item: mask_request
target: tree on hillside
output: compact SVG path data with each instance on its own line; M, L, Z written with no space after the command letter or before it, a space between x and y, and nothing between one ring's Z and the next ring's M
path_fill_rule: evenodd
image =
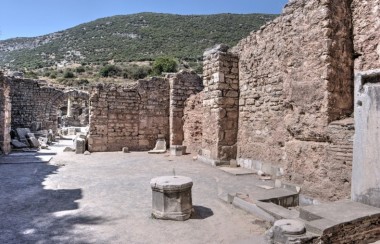
M177 71L177 67L178 65L175 59L174 58L164 57L160 57L156 59L153 64L153 73L156 75L160 75L164 72L175 72Z

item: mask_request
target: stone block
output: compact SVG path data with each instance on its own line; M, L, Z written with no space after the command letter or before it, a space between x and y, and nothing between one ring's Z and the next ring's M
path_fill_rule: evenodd
M122 150L123 153L129 153L129 148L127 147L123 147Z
M164 176L162 177L158 177L151 180L150 183L152 190L152 216L156 218L161 219L173 220L182 221L186 220L190 218L193 210L192 201L192 197L191 190L193 183L191 178L182 176Z
M83 154L85 151L85 146L86 142L85 139L79 138L77 138L75 142L75 150L76 154Z
M182 156L183 154L183 147L180 145L172 145L170 148L170 155L175 156Z
M30 137L29 136L28 141L31 146L31 147L35 148L39 148L40 146L40 144L38 140L34 137Z
M76 128L68 128L68 135L76 135Z
M24 143L17 140L11 140L11 145L16 148L26 148L29 146Z

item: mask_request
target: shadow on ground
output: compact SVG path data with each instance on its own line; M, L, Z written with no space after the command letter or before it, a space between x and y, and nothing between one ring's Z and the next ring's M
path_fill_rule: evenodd
M213 211L209 208L201 206L197 206L195 205L193 206L194 212L191 217L191 219L205 219L214 215Z
M79 213L61 212L63 211L79 209L76 201L82 198L82 189L58 189L56 190L44 189L43 183L47 176L57 173L58 167L44 163L26 163L24 164L0 164L0 177L1 181L0 188L0 243L86 243L89 237L84 238L74 232L77 225L95 225L104 222L102 218L90 216L84 216Z

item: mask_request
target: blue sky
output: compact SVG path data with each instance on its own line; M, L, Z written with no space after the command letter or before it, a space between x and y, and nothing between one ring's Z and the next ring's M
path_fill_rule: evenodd
M0 5L0 40L16 37L29 37L41 35L62 30L87 22L100 18L116 15L144 12L170 13L179 14L203 14L226 13L280 13L287 0L79 0L1 0Z

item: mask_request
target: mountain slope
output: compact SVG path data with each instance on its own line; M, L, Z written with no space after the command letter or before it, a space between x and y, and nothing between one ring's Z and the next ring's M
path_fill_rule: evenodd
M233 46L241 39L248 35L251 31L256 30L266 22L273 19L277 15L249 14L244 15L232 14L202 15L181 15L145 13L117 16L100 19L71 28L64 31L33 38L17 38L0 41L0 67L19 68L25 67L32 68L38 68L56 65L68 62L89 63L103 62L111 60L118 62L145 60L151 60L157 57L166 55L184 59L199 59L205 49L217 43L225 43Z

